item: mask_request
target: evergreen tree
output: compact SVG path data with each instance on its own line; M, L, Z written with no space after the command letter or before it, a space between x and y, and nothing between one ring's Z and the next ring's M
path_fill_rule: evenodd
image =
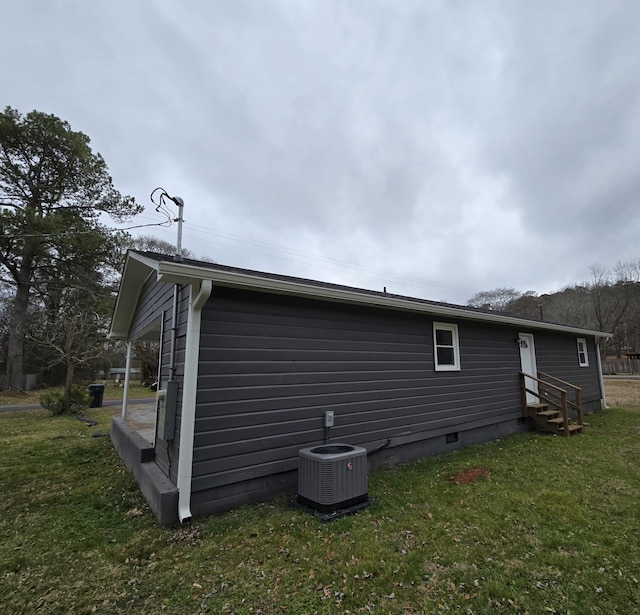
M50 310L52 305L66 306L65 318L74 312L86 322L86 313L91 307L84 301L99 292L104 273L122 238L102 224L101 215L106 214L119 223L142 210L131 197L121 195L115 188L103 158L91 150L89 138L82 133L73 131L68 123L53 115L32 111L24 116L8 106L0 116L0 279L12 288L12 303L7 322L7 389L22 389L25 338L29 311L36 308ZM50 326L63 325L59 317Z

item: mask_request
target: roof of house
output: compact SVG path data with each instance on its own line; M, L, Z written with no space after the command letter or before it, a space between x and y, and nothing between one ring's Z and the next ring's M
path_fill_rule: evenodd
M308 298L337 303L345 303L401 311L423 313L442 318L451 318L513 325L523 328L563 332L607 338L611 334L566 325L528 319L512 314L415 298L295 277L256 271L185 258L181 259L153 252L130 250L127 255L112 321L110 337L126 339L144 282L154 271L158 281L173 284L198 284L203 280L210 280L214 285Z

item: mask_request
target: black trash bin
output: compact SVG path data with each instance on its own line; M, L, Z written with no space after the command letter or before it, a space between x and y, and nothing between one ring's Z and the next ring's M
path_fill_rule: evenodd
M89 386L90 408L102 407L103 403L103 398L104 394L105 386L104 384L91 384Z

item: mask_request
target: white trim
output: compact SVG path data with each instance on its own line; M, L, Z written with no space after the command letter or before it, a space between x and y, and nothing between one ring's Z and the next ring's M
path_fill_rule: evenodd
M309 297L321 300L358 304L406 311L427 313L437 316L452 317L476 321L494 322L514 325L520 328L527 327L539 329L559 331L598 337L612 337L608 334L569 326L525 319L498 313L482 312L460 306L434 303L417 299L362 290L328 284L313 284L306 280L266 277L250 272L229 271L169 261L156 261L145 259L154 265L159 281L171 283L191 283L195 280L208 279L217 285L263 291L289 295ZM131 257L145 258L132 252Z
M538 375L534 336L533 334L520 332L518 335L518 342L520 355L521 371L524 373L537 378ZM537 395L539 389L537 380L527 379L525 375L525 383L529 389L535 392L535 394L527 392L526 399L528 403L535 403L540 401ZM524 359L525 355L530 365L530 369L531 373L525 370Z
M178 466L177 478L178 500L178 515L181 522L189 520L192 516L190 508L193 456L197 383L200 340L201 310L210 296L213 286L211 280L202 280L198 294L194 297L195 284L191 286L186 339L180 431Z
M577 349L579 365L581 367L588 367L589 365L588 351L587 340L583 337L578 337L577 340ZM584 354L584 361L582 360L581 355ZM582 349L580 348L582 344Z
M148 278L156 268L149 261L132 258L134 254L129 252L124 266L114 308L113 316L110 330L108 336L110 338L123 339L127 339L130 325L130 318L119 319L117 315L132 315L137 305L144 284ZM122 293L126 281L127 291Z
M459 346L458 325L451 323L433 322L433 329L434 361L434 367L435 371L460 371L460 353ZM438 359L438 347L448 347L450 346L438 345L437 342L437 330L451 331L452 337L453 364L439 364Z
M600 345L603 340L596 343L596 357L602 397L601 400L601 404L604 409L609 409L606 398L605 389L604 378L602 368L601 354L600 349Z
M156 382L157 386L156 388L156 392L162 388L163 381L162 380L163 354L165 313L165 310L161 310L160 315L160 331L159 335L158 364L156 370Z
M436 317L461 319L513 325L520 329L525 328L571 333L583 336L609 339L611 334L563 325L525 319L500 313L486 312L467 307L439 303L336 285L246 270L229 270L206 264L198 265L154 258L131 250L128 255L116 304L109 337L125 339L130 325L139 291L146 277L144 272L155 271L158 280L162 282L184 284L199 284L200 280L209 280L216 285L295 296L307 297L319 300L371 306L380 308L429 314ZM135 292L121 292L125 286Z
M127 340L126 349L125 379L124 386L122 404L122 408L121 419L126 420L127 411L128 403L128 397L130 384L130 380L132 357L132 344L131 340Z

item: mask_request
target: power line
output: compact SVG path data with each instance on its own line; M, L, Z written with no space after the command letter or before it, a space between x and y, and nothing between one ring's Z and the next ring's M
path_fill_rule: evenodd
M283 260L317 267L330 271L345 273L349 271L363 274L370 279L374 279L389 283L395 282L415 287L438 289L438 291L463 295L467 298L478 290L424 279L416 276L394 273L381 269L359 265L335 258L307 252L232 233L217 230L185 222L186 235L195 241L202 240L212 244L268 256ZM220 238L215 241L212 236Z
M5 239L43 238L62 237L96 233L96 229L82 231L66 231L58 233L45 233L23 234L17 234L1 235L0 238ZM132 230L140 228L163 226L168 226L166 222L158 223L137 225L121 228L103 228L102 231L111 232L115 232Z
M205 241L212 244L262 255L267 255L273 258L320 268L329 271L341 273L350 272L358 272L369 279L379 280L388 284L395 282L414 287L435 289L467 297L477 292L473 289L429 280L415 276L396 273L376 268L359 265L343 260L282 246L254 238L226 232L184 222L186 235L196 241ZM134 225L120 228L107 228L103 230L113 232L126 231L146 228L167 229L175 222L166 209L158 207L155 211L167 217L164 221ZM57 233L1 235L2 239L46 238L71 236L94 233L95 229L85 231L66 231ZM148 219L155 216L143 212L137 216ZM213 241L212 236L220 238Z

